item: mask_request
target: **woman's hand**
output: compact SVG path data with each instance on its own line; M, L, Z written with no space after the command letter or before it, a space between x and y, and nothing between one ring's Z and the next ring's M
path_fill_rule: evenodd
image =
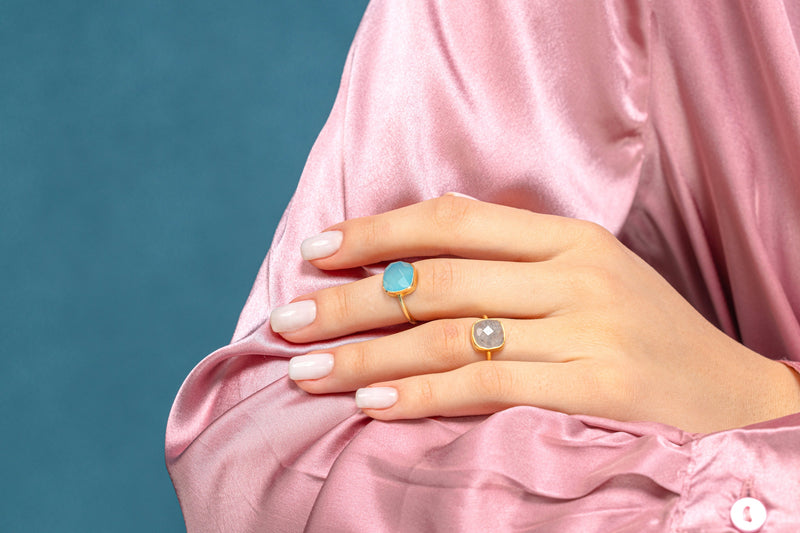
M516 405L530 405L573 414L587 414L627 421L644 420L660 422L694 432L708 432L742 426L800 411L800 387L795 373L783 364L767 359L734 341L705 320L661 276L604 229L594 224L447 195L376 216L345 221L304 242L304 256L322 270L344 269L407 257L432 257L415 262L419 286L404 299L410 313L422 323L402 332L292 359L289 373L303 390L315 394L370 389L357 393L357 401L367 415L380 420L488 414ZM382 291L381 275L307 294L273 312L270 325L290 342L305 343L407 322L398 301ZM483 314L503 322L506 345L489 361L471 345L471 325Z

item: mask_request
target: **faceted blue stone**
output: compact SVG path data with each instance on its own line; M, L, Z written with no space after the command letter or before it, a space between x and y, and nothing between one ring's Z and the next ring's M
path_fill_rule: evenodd
M394 262L387 266L383 274L383 287L386 292L390 294L397 294L406 291L412 287L414 279L414 269L413 265L402 261Z

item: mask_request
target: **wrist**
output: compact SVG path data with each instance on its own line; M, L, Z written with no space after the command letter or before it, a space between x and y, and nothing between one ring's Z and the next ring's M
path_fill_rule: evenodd
M705 404L710 408L702 418L702 423L689 430L704 433L710 433L727 429L741 428L779 418L800 412L800 374L789 365L768 358L738 343L728 343L724 350L725 356L717 360L718 369L725 368L724 375L718 375L720 388L714 387L707 389L704 394L709 401ZM712 393L715 389L719 395Z

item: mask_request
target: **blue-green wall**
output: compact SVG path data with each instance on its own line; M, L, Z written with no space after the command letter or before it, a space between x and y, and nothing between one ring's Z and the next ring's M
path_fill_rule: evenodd
M0 0L0 361L1 465L0 532L183 531L179 508L163 463L164 428L170 404L185 375L204 355L227 343L281 213L292 194L307 154L333 102L348 47L365 6L365 1L319 2L138 0L134 2Z

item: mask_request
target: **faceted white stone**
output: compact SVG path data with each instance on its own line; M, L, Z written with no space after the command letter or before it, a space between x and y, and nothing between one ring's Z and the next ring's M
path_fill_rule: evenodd
M495 350L501 347L504 341L504 332L501 324L498 320L488 319L484 319L475 323L473 327L473 337L477 346L481 349L486 350Z

